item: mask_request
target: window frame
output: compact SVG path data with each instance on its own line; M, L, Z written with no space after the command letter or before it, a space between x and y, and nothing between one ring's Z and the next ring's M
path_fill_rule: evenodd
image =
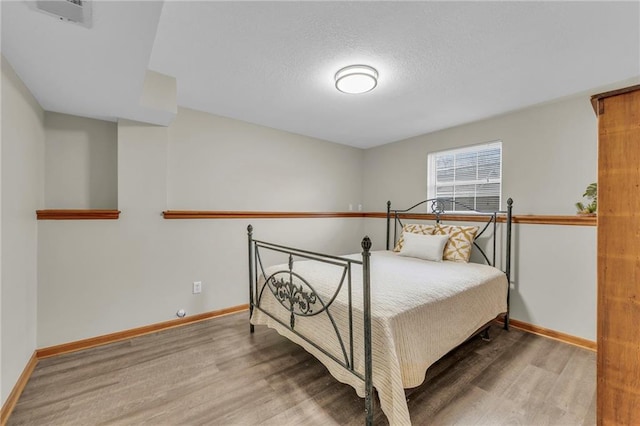
M474 202L473 210L460 210L456 208L456 203L453 204L454 208L445 212L449 213L484 214L493 212L501 209L503 199L502 195L503 159L503 144L501 139L455 148L450 148L438 151L428 152L427 157L427 199L432 199L436 198L437 173L436 160L439 155L448 154L456 155L468 153L477 153L485 149L495 147L499 147L500 162L499 166L499 178L492 182L487 183L499 183L498 202L498 206L496 210L482 212L475 210L477 205L477 193L473 196ZM456 182L455 177L451 185L455 188L456 185L477 185L482 182L479 179ZM450 197L455 200L455 196Z

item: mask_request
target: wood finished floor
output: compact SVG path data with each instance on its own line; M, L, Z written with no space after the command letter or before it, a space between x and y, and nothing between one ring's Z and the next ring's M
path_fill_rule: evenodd
M363 403L352 388L333 379L324 367L304 350L265 327L257 327L254 336L248 333L247 313L239 313L80 352L39 361L9 421L8 425L254 425L299 425L364 424ZM475 337L431 367L424 385L407 392L413 425L595 425L596 353L516 330L506 332L493 325L490 344ZM375 424L387 424L386 418L376 405Z

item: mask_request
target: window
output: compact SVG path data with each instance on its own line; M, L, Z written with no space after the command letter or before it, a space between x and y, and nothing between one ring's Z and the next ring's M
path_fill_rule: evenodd
M428 189L427 198L445 198L444 207L445 211L457 211L474 210L484 212L491 212L500 210L501 200L502 144L501 140L489 143L428 154Z

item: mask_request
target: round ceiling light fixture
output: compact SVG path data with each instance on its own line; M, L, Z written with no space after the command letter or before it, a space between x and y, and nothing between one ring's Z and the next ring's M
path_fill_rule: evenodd
M353 94L359 94L369 92L377 86L378 73L377 70L372 67L365 65L352 65L340 69L335 75L335 85L338 90L344 93Z

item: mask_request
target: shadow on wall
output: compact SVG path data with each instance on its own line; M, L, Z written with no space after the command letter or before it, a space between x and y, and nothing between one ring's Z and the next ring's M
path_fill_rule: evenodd
M510 310L511 318L514 318L514 313L516 314L515 317L519 320L527 322L531 322L531 316L524 299L520 291L520 285L519 262L521 250L520 225L514 224L512 229L513 235L513 247L510 283L511 287L510 300Z
M50 112L45 112L45 208L79 208L114 209L118 207L117 192L117 123Z

